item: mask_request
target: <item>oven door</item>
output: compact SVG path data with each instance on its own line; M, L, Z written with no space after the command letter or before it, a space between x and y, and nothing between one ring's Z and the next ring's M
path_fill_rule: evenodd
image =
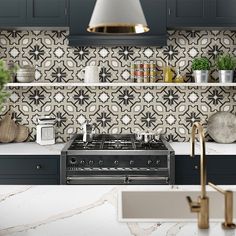
M168 177L164 177L151 175L141 175L137 176L133 175L125 175L127 176L121 175L98 175L86 176L82 175L84 176L73 176L67 177L67 184L72 185L144 185L142 184L149 185L164 185L169 184L169 179Z

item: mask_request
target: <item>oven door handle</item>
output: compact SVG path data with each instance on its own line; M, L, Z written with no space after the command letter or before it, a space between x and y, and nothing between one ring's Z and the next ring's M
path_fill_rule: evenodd
M94 180L102 181L109 180L114 180L125 181L125 177L123 176L92 176L94 177L90 176L78 176L74 177L67 177L67 182L81 180L89 180L87 181Z
M159 182L157 181L166 182L164 183L169 184L169 177L153 176L127 176L128 179L127 182L124 183L129 183L133 181L155 181Z
M149 181L147 180L155 181L159 181L166 182L168 185L169 179L168 177L154 176L131 176L127 175L125 176L81 176L67 177L67 183L69 183L75 181L80 181L84 180L91 181L95 180L100 181L104 181L108 180L113 181L121 181L125 183L126 184L128 184L134 181Z

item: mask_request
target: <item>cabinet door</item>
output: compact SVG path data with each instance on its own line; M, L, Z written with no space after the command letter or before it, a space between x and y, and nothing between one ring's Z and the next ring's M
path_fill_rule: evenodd
M207 17L205 13L206 1L208 0L167 0L167 26L171 28L173 28L178 27L178 28L203 26L207 26L208 22Z
M190 158L190 156L186 156L175 156L175 184L178 185L195 185L200 184L200 177L199 172L200 174L199 165L199 157L197 156L194 158Z
M211 24L213 26L218 27L222 26L227 27L235 27L236 25L236 1L234 0L208 0L207 3L207 14L209 15Z
M207 156L207 171L208 181L212 182L218 185L235 185L236 183L236 156Z
M1 5L0 8L0 27L7 27L24 26L26 23L26 0L0 0Z
M150 27L150 32L144 34L132 35L133 36L127 35L107 35L95 34L87 32L87 28L89 24L90 20L96 1L97 0L70 0L70 12L69 21L70 31L69 44L72 46L84 46L97 45L95 46L104 45L110 46L117 45L122 46L122 45L126 46L130 45L131 46L135 45L138 46L161 46L166 45L167 41L166 34L167 34L166 25L166 0L141 0L142 7L147 20L147 22Z
M67 0L27 0L27 25L32 26L44 26L48 27L53 26L57 27L56 26L60 27L67 26Z

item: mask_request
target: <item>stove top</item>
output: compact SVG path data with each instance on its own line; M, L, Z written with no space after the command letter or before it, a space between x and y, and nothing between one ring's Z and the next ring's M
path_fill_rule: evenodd
M168 150L162 140L155 140L148 142L150 143L145 143L135 140L135 135L133 134L124 134L110 135L104 134L94 135L92 142L86 142L88 143L83 142L83 136L80 134L78 134L72 143L69 148L69 150Z

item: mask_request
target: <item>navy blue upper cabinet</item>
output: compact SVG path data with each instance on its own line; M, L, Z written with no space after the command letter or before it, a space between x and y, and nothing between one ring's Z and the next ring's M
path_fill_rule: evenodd
M207 13L209 16L211 25L213 26L220 27L236 27L236 1L234 0L208 0L207 5L208 3L207 10L208 8Z
M47 27L54 26L58 26L60 27L67 26L67 0L27 0L27 25L30 26L43 26Z
M0 27L19 26L19 27L25 25L26 25L26 10L27 0L0 0Z
M195 28L199 27L199 28L203 27L207 28L216 27L226 27L224 28L236 27L236 0L167 0L167 26L170 28Z
M87 28L95 5L96 0L70 0L70 4L69 11L70 12L69 21L70 32L69 43L71 46L94 45L119 45L117 46L126 45L131 45L133 46L137 45L161 46L166 45L166 31L166 0L141 0L142 7L147 20L147 22L151 30L148 33L135 35L120 35L118 36L95 34L87 32ZM130 9L131 13L132 15L132 9Z
M201 26L205 26L207 22L207 18L205 10L206 8L206 1L208 0L168 0L167 3L167 23L168 27L172 28L191 27Z

